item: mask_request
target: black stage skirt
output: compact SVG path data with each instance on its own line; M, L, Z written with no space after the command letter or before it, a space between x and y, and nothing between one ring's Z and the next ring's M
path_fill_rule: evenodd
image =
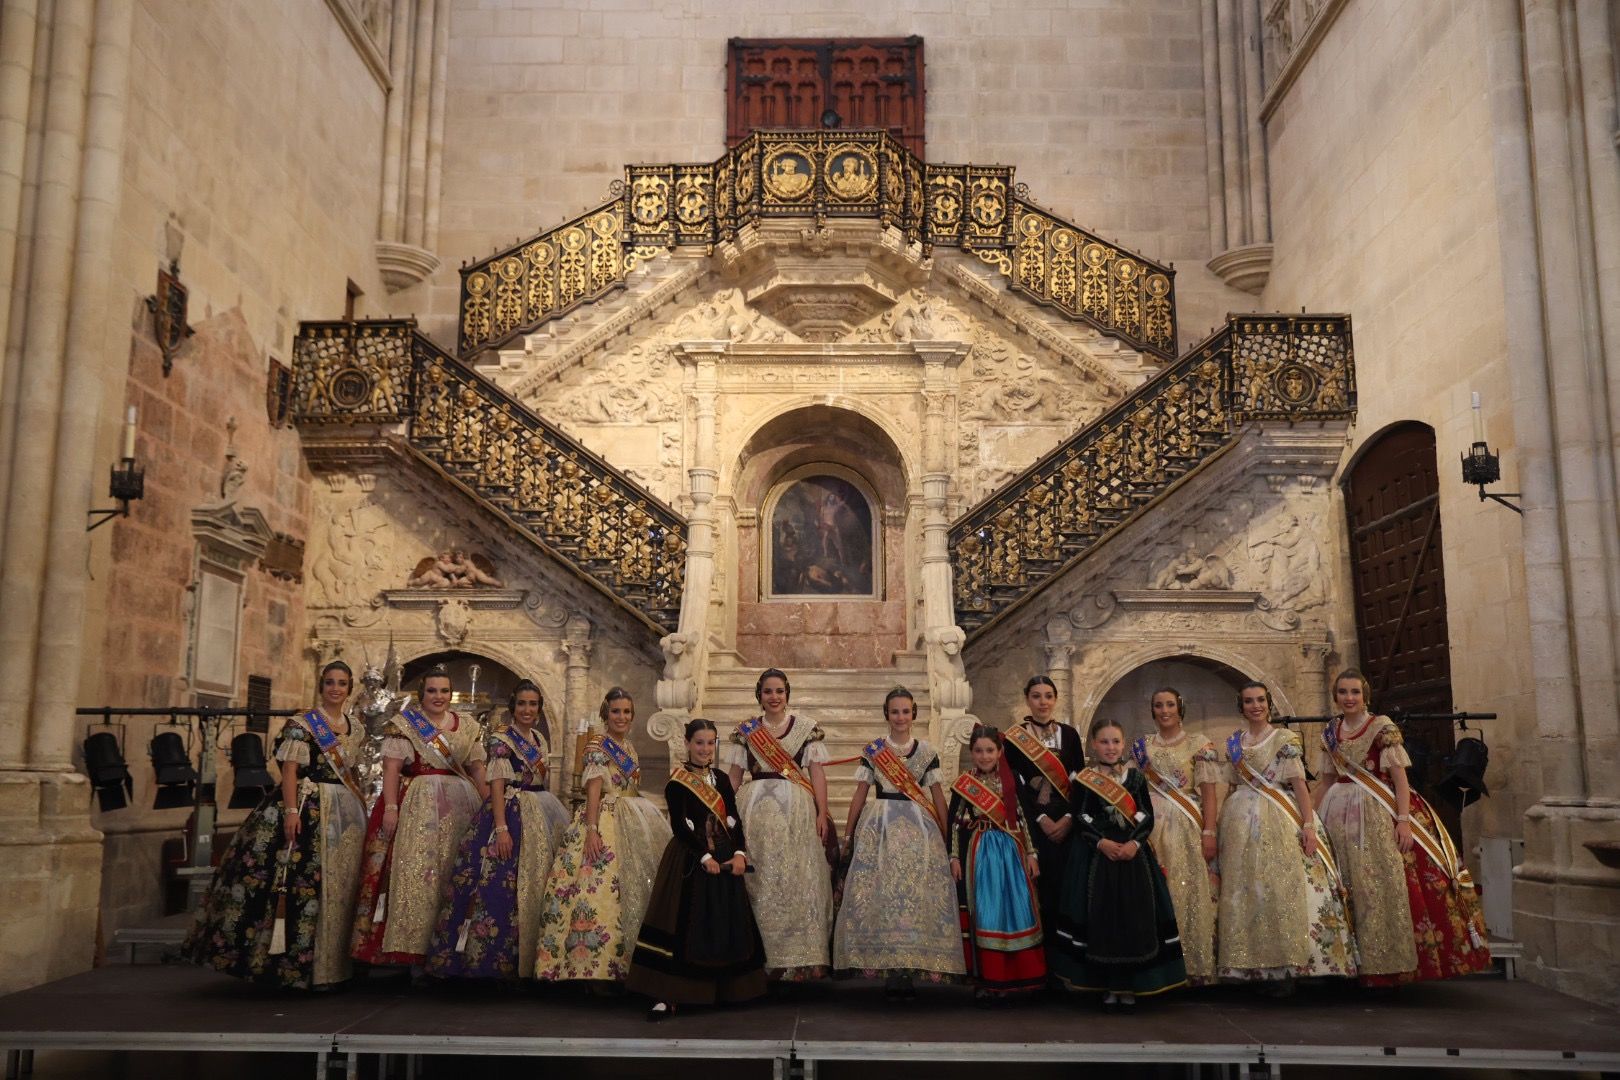
M726 871L717 875L706 872L689 849L677 838L668 844L658 869L649 906L640 929L625 988L671 1004L710 1004L748 1000L763 996L767 988L764 948L749 905L743 879Z
M1151 847L1143 842L1135 859L1115 862L1100 854L1094 846L1078 841L1070 846L1057 919L1058 947L1052 955L1052 971L1069 989L1154 994L1186 984L1182 949L1168 885Z

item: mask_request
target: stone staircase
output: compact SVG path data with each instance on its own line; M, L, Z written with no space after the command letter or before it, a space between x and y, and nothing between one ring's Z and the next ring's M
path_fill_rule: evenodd
M885 695L897 685L905 685L916 697L919 719L915 731L926 738L931 715L926 660L921 654L899 654L896 667L877 669L833 669L788 671L792 687L790 712L820 724L833 760L858 756L866 743L887 731L880 709ZM702 700L693 714L714 720L725 740L736 725L760 712L753 693L760 668L718 665L711 667ZM841 831L854 786L855 762L828 768L829 804Z

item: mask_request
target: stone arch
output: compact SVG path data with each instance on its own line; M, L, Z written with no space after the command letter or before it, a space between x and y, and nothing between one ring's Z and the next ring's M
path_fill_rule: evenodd
M1089 688L1077 695L1074 722L1077 729L1084 732L1099 714L1112 689L1151 664L1173 660L1220 674L1222 670L1239 681L1255 680L1265 683L1270 691L1274 707L1280 715L1292 715L1296 709L1281 682L1281 673L1251 655L1211 644L1182 642L1147 644L1113 658L1102 671L1086 673L1084 677ZM1138 729L1146 730L1149 721L1144 706L1115 717L1124 724L1128 733L1140 733ZM1223 715L1235 723L1237 710L1233 703ZM1237 685L1231 678L1221 674L1222 679Z
M899 467L902 494L918 486L919 466L914 459L917 448L909 446L910 439L894 422L892 417L866 402L845 394L807 395L786 399L755 419L741 439L742 449L734 460L723 466L721 490L729 489L740 505L755 505L764 492L754 489L756 481L748 468L749 462L764 448L778 441L772 433L781 431L787 418L796 416L805 422L819 417L843 417L840 427L849 433L863 428L872 436L877 436L876 446ZM875 483L880 495L887 499L891 493Z
M489 699L477 710L504 708L512 684L526 677L541 687L544 703L544 713L551 731L556 732L563 721L563 690L547 672L526 670L531 666L496 642L479 641L475 648L447 648L441 643L430 642L400 648L403 689L414 690L414 680L420 676L424 661L434 657L448 657L454 688L458 694L466 691L465 669L469 664L495 665L499 671L481 670L479 681Z

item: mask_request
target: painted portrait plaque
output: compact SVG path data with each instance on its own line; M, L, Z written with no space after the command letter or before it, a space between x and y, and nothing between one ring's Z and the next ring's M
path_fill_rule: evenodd
M769 512L767 583L771 597L872 597L877 594L876 534L872 504L859 487L848 479L830 474L812 474L793 480L779 493Z

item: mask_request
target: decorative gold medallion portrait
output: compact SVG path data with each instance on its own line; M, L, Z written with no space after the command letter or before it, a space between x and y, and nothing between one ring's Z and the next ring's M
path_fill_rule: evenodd
M876 189L877 169L872 155L862 150L839 148L828 157L827 184L829 192L834 199L845 202L862 202L871 200Z
M773 200L780 202L798 202L808 196L813 184L813 166L808 156L795 146L785 146L768 153L764 161L764 189Z

